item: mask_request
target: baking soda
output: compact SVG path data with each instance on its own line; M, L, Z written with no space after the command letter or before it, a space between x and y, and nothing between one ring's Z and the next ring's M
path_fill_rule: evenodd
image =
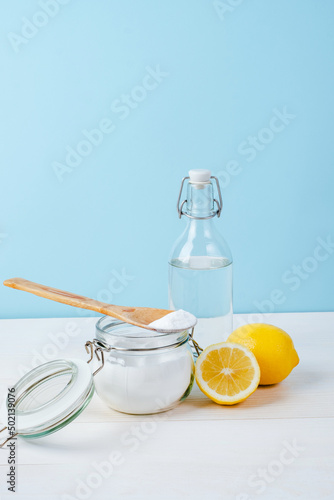
M180 331L189 329L196 325L197 321L196 317L192 314L186 311L179 309L179 310L172 312L161 318L150 323L148 326L153 328L158 331L164 332L175 331Z
M105 403L113 409L130 414L147 414L159 412L174 407L184 396L190 392L193 382L193 358L189 349L184 344L179 347L148 353L148 351L141 353L128 353L116 350L111 352L106 356L104 368L95 378L95 385L97 393Z
M94 378L96 391L102 400L111 408L123 412L133 414L149 414L171 409L190 393L194 379L194 364L192 352L188 340L188 329L183 327L196 322L196 318L184 311L178 312L166 315L171 318L164 321L163 325L167 325L169 330L176 325L179 330L165 333L142 328L129 324L115 321L107 317L101 318L98 323L97 330L97 339L109 346L109 350L104 352L104 367Z

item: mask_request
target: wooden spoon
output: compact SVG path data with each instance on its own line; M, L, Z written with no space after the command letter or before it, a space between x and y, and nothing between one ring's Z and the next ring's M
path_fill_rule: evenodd
M171 310L149 308L145 307L128 307L113 305L61 290L39 284L20 278L14 278L4 281L3 285L13 288L29 292L48 299L80 308L92 310L118 319L130 324L147 329L156 331L155 328L147 326L152 322L172 312ZM180 331L178 330L168 330L171 331Z

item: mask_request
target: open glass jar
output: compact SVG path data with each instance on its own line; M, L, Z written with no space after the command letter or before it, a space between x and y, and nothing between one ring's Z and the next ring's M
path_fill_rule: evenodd
M188 341L188 331L164 334L140 328L105 316L100 319L96 326L96 339L95 344L105 352L104 359L104 368L95 376L95 388L101 399L110 407L118 411L133 414L144 414L161 412L172 408L188 396L191 390L194 378L194 365L192 353Z
M60 359L43 364L35 368L22 377L12 389L12 402L3 405L0 412L0 421L7 422L6 415L15 411L14 425L3 427L0 432L7 431L9 437L0 443L0 447L18 435L27 438L38 438L60 430L78 416L90 402L95 389L102 400L109 406L117 411L134 414L149 414L165 411L174 407L189 395L194 381L194 365L192 351L189 344L190 340L198 354L198 345L192 338L193 331L163 333L142 329L105 316L98 321L96 327L96 338L92 341L87 341L85 347L91 358L86 362L80 359ZM95 356L100 365L94 371L89 363L93 361Z

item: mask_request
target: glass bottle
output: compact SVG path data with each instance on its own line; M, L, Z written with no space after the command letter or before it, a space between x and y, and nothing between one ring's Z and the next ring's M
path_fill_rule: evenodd
M211 344L225 341L233 329L232 286L232 256L228 245L216 228L213 219L220 216L222 205L222 201L218 178L211 176L210 170L200 170L189 170L189 177L185 177L182 181L178 202L178 208L179 218L184 214L187 218L187 225L184 231L174 244L169 260L169 309L183 309L192 313L197 317L198 323L195 328L194 338L203 349ZM188 179L187 198L180 204L184 184ZM214 196L214 188L213 181L215 181L218 194L218 201Z

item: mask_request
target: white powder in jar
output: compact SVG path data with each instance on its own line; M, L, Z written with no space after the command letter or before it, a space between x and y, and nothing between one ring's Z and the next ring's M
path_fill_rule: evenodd
M192 314L186 311L179 309L168 314L161 318L150 323L148 326L153 328L158 331L164 332L173 331L180 331L184 330L189 329L196 325L197 321L196 317Z
M190 351L182 346L178 348L173 348L167 352L147 354L129 354L119 351L110 352L107 356L103 369L95 376L95 385L97 393L105 403L113 409L130 414L148 414L166 410L176 405L186 393L190 392L193 382L193 358Z
M184 397L190 393L194 378L194 363L192 353L187 340L187 333L156 334L149 330L125 324L116 327L114 331L110 330L110 338L107 333L104 338L113 349L105 353L105 361L103 369L94 377L96 391L100 398L111 408L123 412L133 414L147 414L159 412L172 408ZM179 341L180 345L173 345Z

